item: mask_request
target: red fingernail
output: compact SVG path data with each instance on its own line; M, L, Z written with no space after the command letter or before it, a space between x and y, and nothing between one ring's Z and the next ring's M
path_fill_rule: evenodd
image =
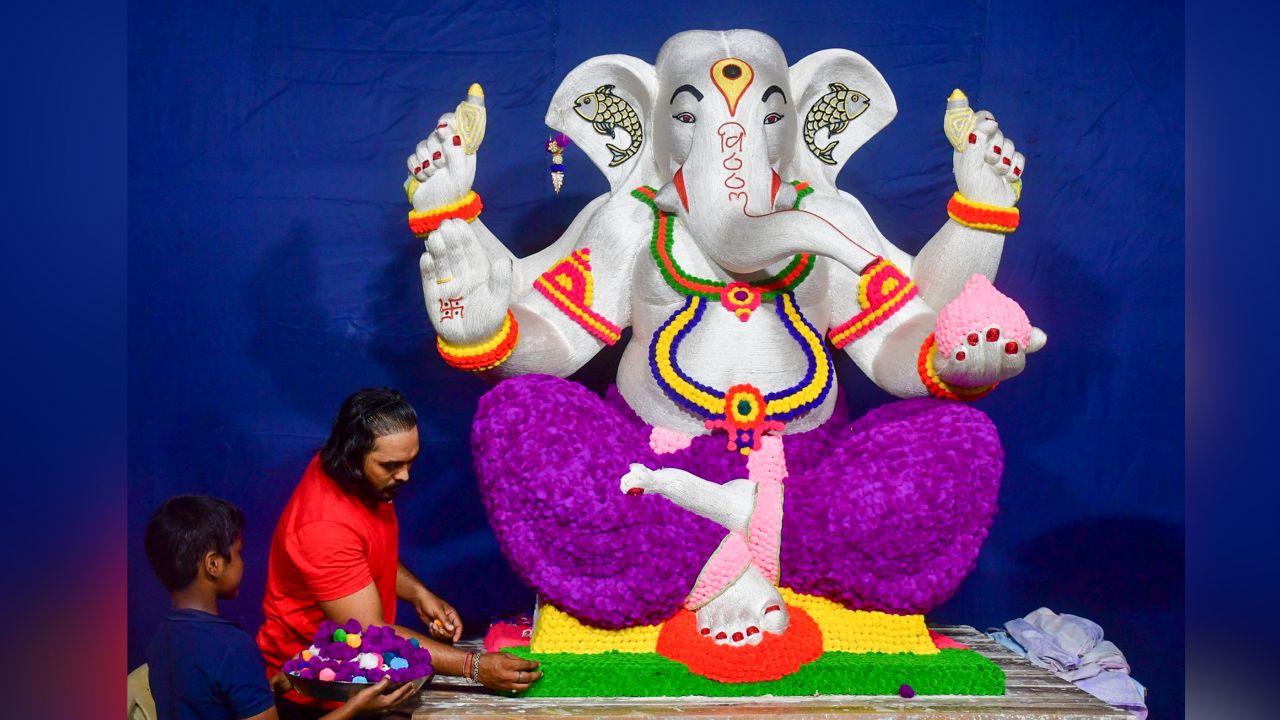
M974 346L978 345L979 339L979 335L976 333L972 333L967 336L967 341L969 345Z
M968 140L970 144L976 144L976 134L970 132Z
M1020 176L1021 170L1021 168L1015 168L1012 173L1016 176Z
M643 488L635 487L637 488L632 488L627 491L627 494L633 496L639 496L644 494Z
M744 638L743 633L739 632L735 632L732 637L733 642L741 642Z
M437 160L441 158L442 157L442 153L443 152L437 151L433 153L432 158Z
M422 166L424 169L429 166L429 160L424 160Z
M957 361L961 361L965 360L966 356L965 352L962 350L958 350L955 355L955 358Z
M1005 165L1011 165L1011 161L1009 157L1004 157L1002 161Z
M994 146L993 148L993 152L998 155L1002 154L1002 148L999 146Z
M1005 346L1005 353L1012 355L1018 353L1018 344L1014 341L1008 341Z
M720 640L726 639L727 637L726 633L724 632L719 632L715 637L715 639Z
M436 127L439 129L442 129L447 127L447 124L440 124Z
M1000 329L993 327L988 330L986 334L986 338L988 342L994 342L999 339L1000 335Z
M423 166L415 166L413 170L413 173L417 174L421 171L422 167Z
M772 605L767 607L765 611L766 614L777 611L781 609L779 605Z
M755 626L751 626L746 629L746 634L749 636L759 633L759 629Z
M711 633L710 632L709 628L702 628L699 632L703 635L708 635Z
M461 137L456 135L452 137L452 142L454 146L460 146L462 143Z

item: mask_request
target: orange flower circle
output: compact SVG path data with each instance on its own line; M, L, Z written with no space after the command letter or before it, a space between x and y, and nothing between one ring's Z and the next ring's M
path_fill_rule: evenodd
M793 605L788 607L790 614L790 625L782 635L766 634L758 645L737 647L716 644L711 638L699 634L695 614L684 608L662 625L655 650L661 655L684 665L693 673L719 682L737 683L773 681L794 673L803 665L819 658L823 651L822 632L805 610Z

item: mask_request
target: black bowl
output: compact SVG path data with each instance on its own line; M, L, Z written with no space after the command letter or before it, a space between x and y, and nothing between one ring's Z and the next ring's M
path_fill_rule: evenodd
M299 693L318 700L344 702L360 691L368 688L371 684L340 681L323 681L316 679L308 679L286 673L286 676L291 684ZM383 692L388 693L406 684L415 685L411 695L418 692L433 679L434 673L417 679L400 683L390 683Z

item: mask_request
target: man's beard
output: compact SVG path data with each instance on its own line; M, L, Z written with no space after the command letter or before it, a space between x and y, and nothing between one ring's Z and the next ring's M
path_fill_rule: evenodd
M392 502L400 491L404 488L407 483L394 481L382 488L374 490L375 497L384 502Z

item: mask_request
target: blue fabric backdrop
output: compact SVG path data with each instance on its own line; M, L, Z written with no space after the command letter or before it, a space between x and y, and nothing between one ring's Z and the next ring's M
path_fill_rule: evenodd
M548 186L542 118L558 81L578 63L596 54L627 53L652 61L666 36L690 28L756 27L777 37L792 61L825 47L851 47L877 64L897 96L899 117L850 160L840 185L862 199L884 232L913 253L940 224L953 181L940 123L945 97L957 85L998 118L1028 157L1023 226L1009 242L997 282L1049 333L1050 343L1022 375L979 404L999 425L1008 455L999 516L974 574L932 620L988 627L1042 606L1095 618L1127 654L1165 718L1181 707L1183 491L1183 9L1170 4L1079 2L1050 7L1011 1L722 5L659 1L604 7L576 0L308 3L256 7L240 2L135 2L129 17L129 431L129 660L136 665L167 600L147 569L141 541L146 516L166 497L185 491L230 498L247 511L246 574L241 597L224 609L256 631L273 523L343 396L359 386L390 385L402 389L423 415L424 451L399 508L403 560L461 611L470 631L482 631L490 617L529 609L532 596L509 571L487 525L469 468L468 427L483 383L450 370L436 356L417 281L418 244L405 229L404 157L474 80L486 87L491 122L475 183L486 200L486 223L521 256L548 244L606 184L579 152L568 153L567 191L555 197ZM890 399L847 364L840 369L855 413ZM592 387L604 388L619 354L615 347L577 376Z

